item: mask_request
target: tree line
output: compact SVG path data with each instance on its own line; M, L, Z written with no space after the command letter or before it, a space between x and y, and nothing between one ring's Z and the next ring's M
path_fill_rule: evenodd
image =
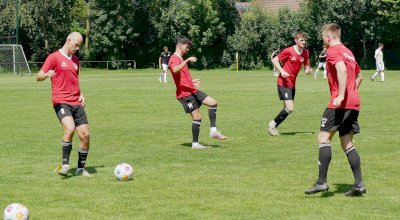
M384 50L386 65L389 69L400 68L399 50L399 20L398 11L400 4L398 0L331 0L303 1L299 11L291 11L287 8L283 8L278 11L269 11L256 4L240 15L236 9L234 0L120 0L115 1L101 0L19 0L19 22L18 40L23 46L28 60L39 62L44 60L47 55L61 47L68 33L72 31L79 31L86 39L79 53L81 60L118 60L135 59L139 68L154 67L158 62L158 57L164 45L173 50L175 35L184 35L192 39L193 47L190 53L198 58L195 68L212 68L233 66L238 52L241 69L249 69L271 67L270 54L275 50L282 49L293 44L293 35L298 31L304 31L309 34L308 47L311 53L312 64L316 62L319 53L322 48L321 29L325 23L337 22L343 28L342 41L353 50L363 69L375 67L373 55L379 41L385 44ZM15 0L2 0L0 4L0 36L16 35L16 9ZM114 68L118 68L118 62L114 62Z

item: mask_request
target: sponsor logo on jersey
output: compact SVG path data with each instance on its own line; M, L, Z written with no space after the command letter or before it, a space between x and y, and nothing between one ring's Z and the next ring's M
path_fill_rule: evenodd
M61 65L61 67L67 67L68 65L63 61Z
M300 60L300 62L304 62L304 57L301 57Z
M296 61L296 57L294 56L292 56L291 60L294 61Z

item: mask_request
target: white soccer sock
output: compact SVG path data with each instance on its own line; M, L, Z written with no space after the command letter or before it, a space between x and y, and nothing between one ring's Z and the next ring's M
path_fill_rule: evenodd
M215 127L210 127L210 133L217 132L217 128Z
M384 74L385 73L381 72L381 80L383 83L384 79Z
M375 72L371 78L374 79L378 74L378 72Z

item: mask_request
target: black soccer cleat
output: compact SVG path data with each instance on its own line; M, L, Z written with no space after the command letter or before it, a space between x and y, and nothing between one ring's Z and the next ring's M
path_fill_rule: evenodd
M366 193L366 188L365 186L361 186L359 187L353 186L349 191L344 194L346 196L351 196L349 197L357 196L361 196Z
M327 183L320 184L316 183L311 188L304 191L305 194L314 194L320 192L325 192L329 190L329 187Z

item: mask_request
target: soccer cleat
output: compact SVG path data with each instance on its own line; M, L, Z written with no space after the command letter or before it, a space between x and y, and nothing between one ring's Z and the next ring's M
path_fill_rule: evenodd
M83 168L77 168L75 174L75 176L80 176L91 177L90 173L86 170Z
M269 121L269 126L268 131L270 134L270 135L274 136L278 136L279 134L276 127L276 123L273 119L270 123Z
M371 77L370 79L372 83L374 81L375 80Z
M321 184L315 183L311 188L304 191L305 194L314 194L320 192L325 192L329 190L329 186L325 183Z
M65 177L66 175L67 177L70 167L68 164L63 164L65 165L60 165L56 168L56 172L57 174Z
M365 186L361 186L359 187L353 186L349 191L344 194L346 196L351 196L349 197L356 196L361 196L366 193L366 188Z
M210 132L210 137L213 138L220 140L224 140L228 138L219 132L217 131L213 131L215 132Z
M202 145L198 143L192 143L192 149L204 149L208 147Z

